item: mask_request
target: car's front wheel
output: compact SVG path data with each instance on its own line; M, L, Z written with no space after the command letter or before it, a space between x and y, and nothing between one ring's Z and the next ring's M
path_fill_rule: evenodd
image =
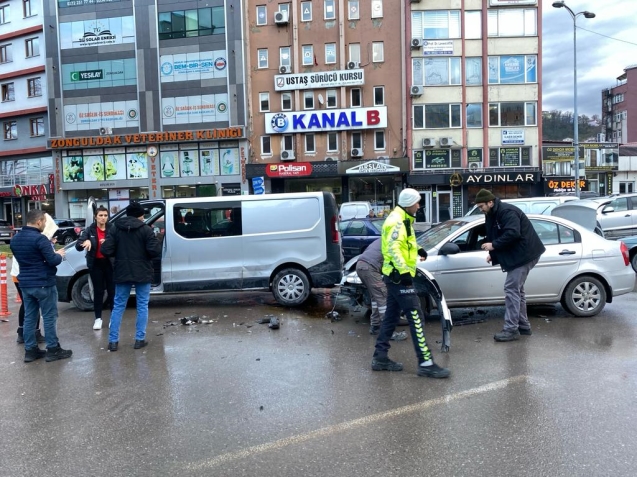
M68 235L65 235L63 239L63 243L64 245L68 245L72 243L74 240L72 236Z
M278 272L274 278L272 285L272 291L275 298L279 304L290 307L300 305L306 301L310 293L310 286L308 278L304 272L295 268L287 268Z
M81 311L92 311L94 308L93 300L91 296L89 284L89 275L86 273L78 278L74 284L70 294L74 305Z
M574 279L566 288L562 300L563 306L572 314L578 317L590 317L599 314L605 306L606 302L606 291L603 284L596 278L589 276L582 276Z

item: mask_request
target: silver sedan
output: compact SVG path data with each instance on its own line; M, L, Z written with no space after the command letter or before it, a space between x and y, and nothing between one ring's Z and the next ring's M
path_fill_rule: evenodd
M579 225L561 218L543 215L527 215L547 250L529 275L525 287L527 303L560 303L574 316L587 317L597 315L613 297L631 292L635 285L635 276L630 264L628 249L622 242L607 240ZM492 266L486 262L487 253L480 248L486 240L486 230L483 216L468 216L447 221L425 232L418 241L428 252L428 259L417 265L432 273L443 292L449 307L459 307L504 304L504 282L506 276L499 266Z

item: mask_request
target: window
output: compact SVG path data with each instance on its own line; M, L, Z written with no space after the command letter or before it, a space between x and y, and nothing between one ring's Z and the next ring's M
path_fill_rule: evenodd
M501 148L495 148L489 149L489 167L506 167L529 166L531 165L531 147L503 147Z
M4 24L9 22L10 20L10 7L9 3L4 5L0 6L0 24Z
M467 86L473 86L482 85L482 57L466 57L465 60L465 82Z
M5 63L12 62L12 57L11 44L6 44L4 45L0 45L0 63Z
M305 66L313 66L314 64L314 58L313 45L303 45L302 48L302 64Z
M260 113L261 112L266 112L270 111L269 93L267 92L263 92L259 94Z
M325 44L325 64L334 64L337 62L336 49L336 44L334 43L327 43L329 44Z
M533 55L520 55L518 56L495 56L489 57L489 84L512 84L537 83L537 56Z
M315 135L313 134L306 134L305 137L305 152L308 153L314 153L316 152L315 139Z
M290 93L282 93L281 98L281 107L282 111L288 111L292 110L292 94Z
M291 66L291 64L290 47L281 47L280 50L280 59L279 66Z
M443 58L438 57L434 58L419 58L413 59L413 80L415 85L438 86L457 85L461 85L460 57Z
M290 5L287 3L280 3L278 6L278 12L282 12L281 13L287 14L287 17L290 18L289 9Z
M373 63L384 62L384 43L382 42L373 42L372 45L372 59Z
M460 38L460 10L454 10L448 11L444 10L432 10L428 11L422 11L412 12L412 29L414 38L435 39L441 39Z
M351 107L361 107L362 105L362 90L359 88L352 88L350 93L351 97Z
M465 39L481 39L482 37L481 11L477 10L478 11L465 11Z
M312 2L307 1L309 2L301 2L301 21L304 22L308 22L312 20Z
M363 145L362 137L362 133L360 132L353 132L351 135L351 145L352 149L362 149Z
M382 86L376 86L373 88L374 100L374 105L376 106L380 106L384 105L384 87Z
M337 108L337 91L335 90L328 90L326 91L327 101L327 108Z
M258 67L259 69L268 68L268 50L266 49L259 49L257 50L258 62Z
M261 5L256 7L257 11L256 12L256 23L258 26L263 25L267 25L267 8L265 5Z
M39 40L36 36L36 38L25 39L25 54L26 58L29 58L39 56Z
M314 93L311 91L305 91L304 94L304 109L314 109Z
M27 80L28 97L33 97L42 96L41 83L41 79L42 78L38 77L36 78L32 78Z
M371 5L372 9L371 18L382 18L383 16L383 4L382 0L371 0Z
M329 132L327 136L327 151L330 152L337 152L338 150L338 133L336 132Z
M354 44L349 44L349 61L360 63L361 59L360 50L360 44L358 43L352 43Z
M335 5L335 0L324 0L324 19L327 20L333 20L336 18Z
M17 139L17 122L15 121L8 121L3 123L4 136L4 140L10 140Z
M271 140L270 136L261 136L261 154L264 155L272 155L271 144Z
M517 126L531 126L536 125L537 121L536 116L536 103L511 102L513 103L489 103L489 126L500 126L504 127Z
M629 193L633 193L634 191L634 182L620 182L619 185L619 192L620 194Z
M482 103L476 103L474 104L467 104L466 109L466 124L467 128L482 128Z
M23 8L24 16L25 18L37 15L39 13L38 10L38 4L36 0L23 0Z
M351 20L359 20L360 18L360 9L359 0L349 0L348 3L348 19Z
M15 101L14 83L4 83L6 84L2 84L1 88L2 94L2 100L3 102L8 101Z
M44 135L44 120L43 116L38 118L31 118L30 121L30 133L31 137L42 136Z
M581 241L579 234L572 229L565 226L546 221L535 219L531 219L531 223L538 235L544 245L552 245L568 243L575 243ZM529 213L537 213L532 211Z
M184 238L192 239L218 237L237 236L242 234L241 205L239 202L233 203L215 203L210 202L203 204L179 204L174 206L174 222L175 232Z
M293 136L291 135L285 135L282 137L281 146L282 150L290 151L294 150L294 145Z
M501 9L488 9L488 37L494 37L537 36L537 9L515 9L503 8Z
M413 121L415 129L419 129L454 128L461 127L461 104L429 104L427 105L415 105L413 111Z
M224 7L214 7L210 8L202 8L190 10L183 10L168 12L162 12L158 14L158 28L160 40L213 35L221 34L225 34L225 11Z
M386 145L385 144L385 132L381 130L382 131L375 131L374 134L374 149L377 150L385 150Z

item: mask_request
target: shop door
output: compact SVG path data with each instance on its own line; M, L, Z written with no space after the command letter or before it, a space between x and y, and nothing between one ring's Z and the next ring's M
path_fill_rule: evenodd
M437 212L438 218L438 222L443 222L453 218L451 203L451 192L446 191L444 192L437 192L438 202L438 208Z
M420 208L416 215L416 222L420 222L430 224L432 223L431 203L431 199L432 195L431 191L421 192Z

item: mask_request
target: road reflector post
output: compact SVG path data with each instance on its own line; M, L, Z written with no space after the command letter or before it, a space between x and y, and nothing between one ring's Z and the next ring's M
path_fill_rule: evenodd
M0 317L4 317L12 315L8 308L7 281L7 258L5 254L0 254ZM9 320L2 319L1 321L5 322Z

